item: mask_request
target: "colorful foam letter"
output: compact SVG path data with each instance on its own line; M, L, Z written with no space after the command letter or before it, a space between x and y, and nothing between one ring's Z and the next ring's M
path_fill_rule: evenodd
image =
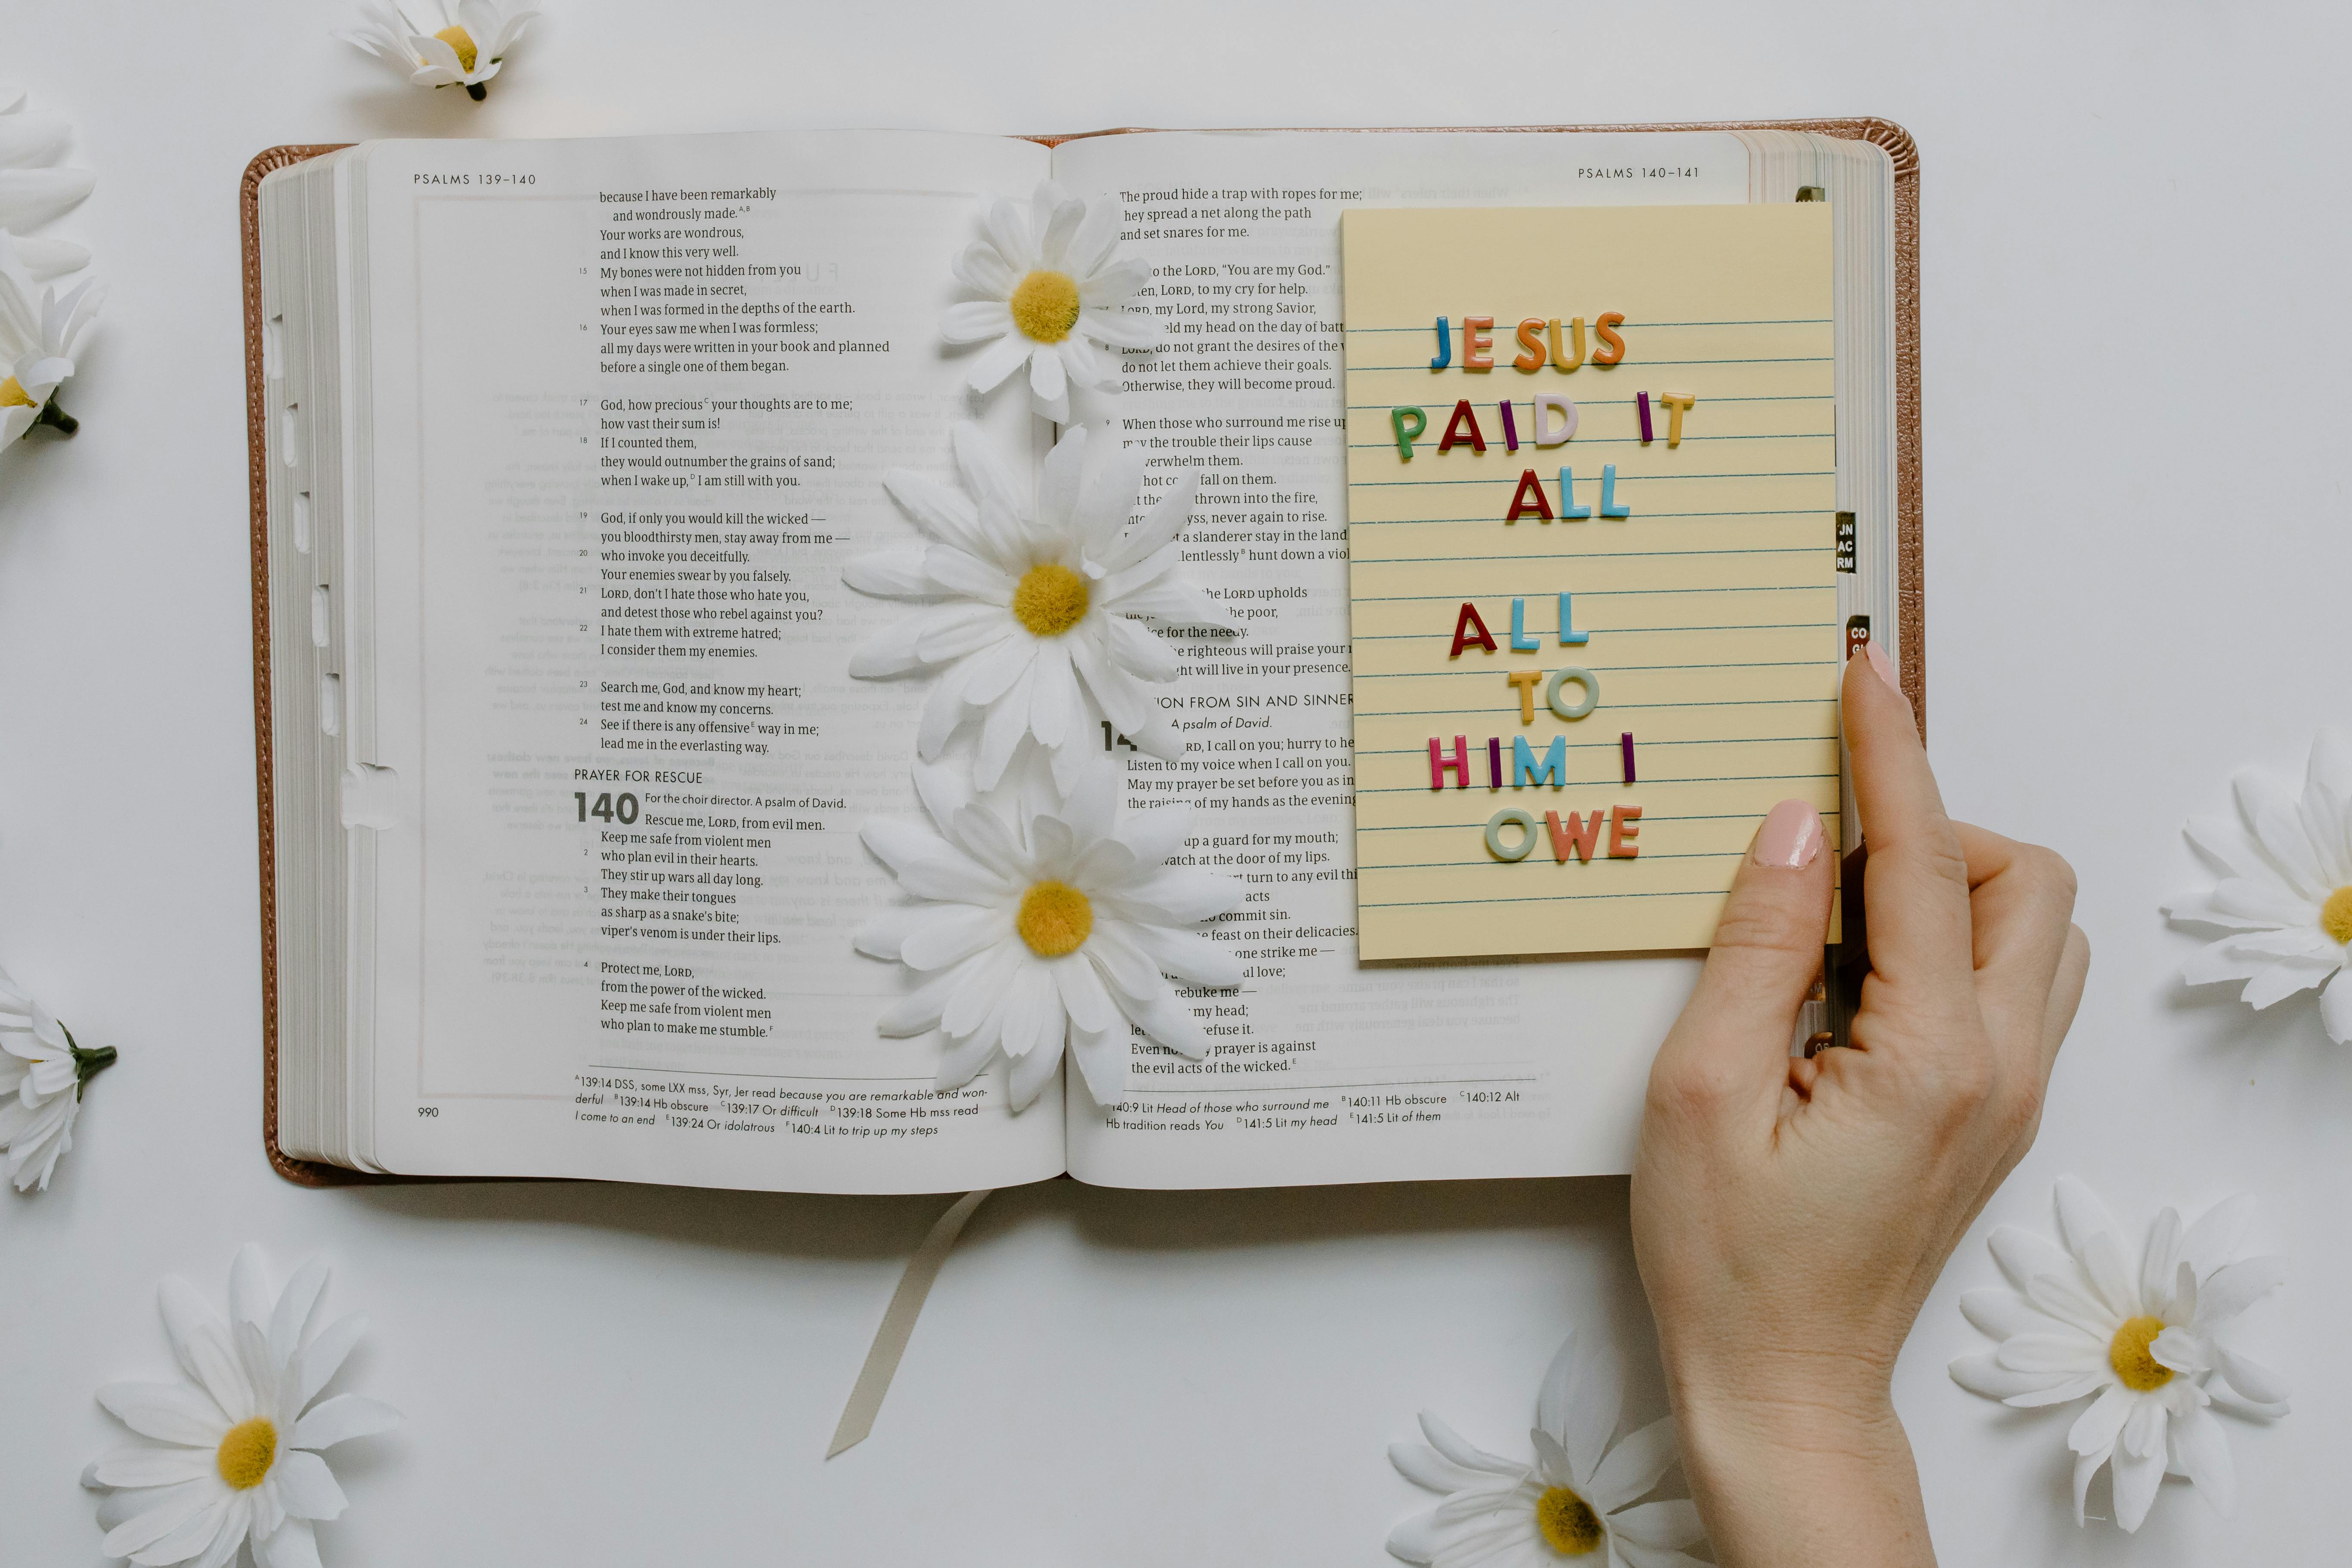
M1439 737L1431 737L1428 742L1431 774L1431 788L1435 791L1444 788L1444 771L1450 767L1455 773L1457 788L1466 788L1467 768L1466 738L1458 734L1454 739L1454 753L1449 759L1442 753Z
M1523 724L1531 724L1534 717L1535 688L1543 680L1543 672L1538 669L1522 669L1507 672L1507 684L1517 689Z
M1631 784L1637 782L1633 735L1630 732L1622 732L1621 737L1621 753L1624 784Z
M1594 710L1600 698L1598 679L1591 670L1576 667L1568 667L1553 673L1547 683L1545 698L1548 707L1559 718L1571 721L1585 717ZM1570 681L1580 683L1583 693L1581 700L1572 708L1562 703L1561 686Z
M1639 440L1645 445L1651 443L1654 437L1649 395L1644 391L1636 393L1636 406L1639 426Z
M1459 399L1437 448L1442 455L1460 441L1466 440L1475 453L1485 454L1486 445L1469 401ZM1459 434L1466 424L1467 437Z
M1512 403L1508 400L1503 400L1498 405L1507 452L1517 452L1519 444L1516 426Z
M1514 522L1523 514L1532 511L1546 522L1553 521L1553 512L1540 480L1533 469L1524 469L1506 518L1507 523Z
M1600 832L1605 813L1595 809L1587 820L1581 820L1578 813L1572 810L1566 814L1565 824L1558 812L1546 812L1545 817L1556 862L1564 864L1572 850L1581 863L1589 863L1600 843Z
M1448 318L1442 315L1435 318L1435 329L1438 343L1438 353L1430 363L1429 368L1433 371L1444 370L1451 363L1452 356L1451 336Z
M1562 395L1538 392L1533 398L1533 443L1538 449L1562 445L1575 435L1580 420L1578 406L1571 400ZM1547 415L1559 415L1559 422L1556 426L1548 422Z
M1573 372L1583 363L1586 353L1583 317L1572 318L1571 331L1572 350L1564 353L1559 340L1559 322L1557 319L1548 321L1548 338L1549 356L1555 370L1563 373Z
M1392 434L1402 460L1410 461L1412 455L1412 444L1426 429L1426 412L1420 407L1400 406L1391 409Z
M1622 360L1625 351L1623 337L1612 330L1625 320L1621 312L1605 312L1595 319L1595 333L1606 348L1595 348L1591 362L1596 366L1613 366Z
M1489 766L1490 788L1499 789L1503 783L1498 738L1490 736L1487 748Z
M1491 333L1493 319L1487 316L1465 316L1463 328L1462 367L1465 371L1489 371L1493 368Z
M1554 736L1538 769L1533 752L1524 736L1515 736L1512 780L1514 788L1530 784L1540 785L1548 782L1556 789L1565 785L1566 748L1565 736Z
M1523 352L1513 362L1513 368L1524 373L1540 368L1547 361L1547 347L1539 335L1546 324L1542 318L1528 318L1519 322L1517 331L1517 339Z
M1635 842L1639 830L1635 825L1643 815L1641 806L1621 805L1611 807L1608 855L1612 858L1635 858L1641 850Z
M1515 808L1506 808L1496 812L1486 824L1484 832L1485 847L1496 859L1507 863L1525 860L1538 841L1538 825L1532 814ZM1520 839L1516 850L1504 848L1500 831L1507 826L1517 826L1520 831Z
M1510 647L1512 651L1539 651L1540 640L1525 633L1525 598L1515 597L1512 602L1512 615L1510 637Z
M1497 646L1486 626L1474 604L1465 602L1461 605L1448 658L1458 657L1465 647L1473 644L1480 646L1487 652L1498 651Z
M1667 447L1671 449L1678 447L1682 435L1684 415L1695 405L1696 395L1685 393L1662 393L1658 400L1668 411L1668 426Z
M1604 465L1603 469L1600 511L1601 516L1607 519L1622 519L1630 516L1630 503L1620 503L1615 500L1614 492L1616 471L1614 465Z
M1571 595L1569 592L1559 594L1559 640L1561 646L1580 646L1589 643L1590 633L1575 630L1572 624Z
M1562 521L1588 521L1592 515L1591 508L1575 505L1573 499L1573 478L1572 468L1564 466L1559 470L1560 517Z

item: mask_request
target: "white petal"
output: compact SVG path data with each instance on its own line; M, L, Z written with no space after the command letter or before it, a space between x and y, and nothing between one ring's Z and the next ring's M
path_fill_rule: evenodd
M973 391L985 394L993 390L1029 361L1034 345L1022 334L1009 333L973 356L966 368L967 382Z
M190 1377L201 1379L194 1346L199 1338L207 1334L218 1336L226 1328L199 1292L185 1280L173 1275L163 1279L158 1290L159 1305L169 1342L178 1362Z
M2126 1531L2136 1531L2146 1517L2160 1484L2167 1465L2163 1447L2160 1441L2152 1454L2136 1455L2119 1446L2112 1455L2112 1475L2116 1523Z
M96 1395L100 1405L139 1434L163 1441L212 1449L233 1423L215 1400L197 1389L177 1384L127 1382L100 1386Z
M1527 1467L1478 1448L1468 1443L1433 1413L1423 1412L1418 1419L1421 1429L1431 1446L1441 1458L1470 1470L1507 1477L1517 1477L1526 1474Z
M205 1447L141 1444L112 1450L96 1459L89 1468L89 1477L104 1485L118 1488L147 1488L176 1485L216 1473L216 1454Z
M1433 1563L1437 1552L1444 1547L1450 1536L1434 1527L1429 1510L1402 1521L1393 1528L1385 1543L1387 1552L1405 1562L1422 1564ZM1391 1451L1392 1458L1396 1451L1393 1447Z
M1119 616L1106 616L1101 628L1108 656L1120 669L1139 679L1158 683L1172 682L1182 670L1177 655L1167 642L1134 620Z
M1009 1099L1014 1111L1025 1110L1034 1102L1046 1083L1052 1081L1058 1069L1062 1055L1061 1042L1058 1037L1049 1046L1041 1046L1012 1060L1009 1077Z
M1695 1502L1677 1499L1644 1504L1612 1514L1609 1521L1610 1526L1635 1545L1664 1550L1675 1550L1699 1542L1706 1534Z
M69 168L0 169L0 227L14 232L34 228L76 205L94 189L95 174L86 169Z
M285 1450L270 1471L269 1481L276 1487L289 1516L312 1520L331 1520L340 1516L348 1505L347 1500L325 1461L315 1453L300 1447Z
M1237 879L1194 868L1169 867L1153 871L1147 879L1119 889L1107 899L1122 914L1134 920L1189 923L1206 920L1237 908L1247 889Z
M336 1321L321 1331L299 1353L297 1405L307 1405L332 1378L365 1331L368 1321L364 1313L352 1313Z
M1030 387L1033 404L1041 414L1058 422L1067 419L1067 379L1062 358L1046 346L1041 345L1030 354Z
M2073 1334L2055 1332L2018 1335L2004 1342L1994 1353L2000 1365L2015 1372L2031 1373L2080 1373L2095 1371L2105 1363L2105 1351L2102 1346Z
M1611 1449L1590 1479L1587 1500L1602 1512L1612 1512L1654 1489L1677 1457L1678 1447L1673 1418L1664 1416L1628 1435Z
M1147 560L1174 541L1190 519L1194 507L1199 473L1188 468L1180 476L1176 484L1160 492L1140 522L1126 535L1105 563L1113 572L1129 570Z
M1194 984L1221 988L1237 987L1244 978L1242 960L1204 935L1151 925L1129 925L1126 934L1165 973Z
M2015 1334L2050 1331L2051 1321L2032 1304L2011 1291L2001 1289L1976 1289L1963 1292L1958 1302L1963 1316L1979 1331L1999 1341Z
M2175 1415L2170 1433L2182 1470L2213 1507L2225 1518L2233 1513L2236 1495L2234 1468L2226 1433L2218 1418L2209 1410L2193 1405Z
M1484 1472L1468 1468L1448 1460L1426 1445L1415 1443L1391 1443L1387 1452L1392 1465L1409 1479L1433 1491L1450 1493L1485 1484L1490 1478Z
M226 1488L216 1479L163 1489L153 1494L153 1505L109 1531L100 1543L100 1552L110 1557L128 1557L146 1553L162 1542L172 1542L172 1554L152 1559L171 1563L191 1556L209 1544L227 1508ZM189 1542L184 1551L176 1548L183 1536Z
M2338 1044L2352 1044L2352 981L2344 978L2350 971L2339 971L2336 977L2329 982L2321 1000L2322 1021L2331 1038Z
M2229 1385L2248 1400L2261 1405L2283 1405L2289 1397L2288 1388L2281 1375L2262 1363L2242 1355L2217 1342L2210 1345L2220 1373Z
M1076 1060L1087 1090L1097 1105L1108 1107L1120 1103L1126 1097L1131 1063L1130 1037L1129 1024L1122 1016L1102 1032L1090 1032L1072 1027L1067 1050Z
M956 344L994 340L1014 330L1008 304L999 299L958 303L950 306L942 319L941 336L948 343Z
M2021 1394L2029 1394L2045 1391L2071 1380L2063 1373L2021 1373L2001 1365L1991 1352L1957 1358L1948 1364L1948 1371L1958 1385L1983 1398L2005 1401Z
M901 950L900 958L915 970L928 971L948 968L1011 936L1011 922L1003 908L966 905L942 905L922 911L923 921L910 931Z
M950 263L951 273L967 287L1000 300L1008 300L1021 280L993 247L983 241L975 241L953 258Z
M266 1329L276 1300L268 1281L266 1265L257 1244L247 1243L234 1256L229 1280L228 1299L232 1323L246 1322Z
M269 1355L280 1366L290 1366L301 1346L318 1300L329 1278L329 1269L323 1258L312 1258L299 1268L279 1295L268 1320Z
M312 1525L307 1520L289 1518L266 1539L254 1541L256 1558L262 1568L321 1568Z
M1148 351L1162 345L1166 330L1158 319L1132 310L1092 307L1082 310L1074 331L1117 348Z
M391 1430L398 1425L402 1416L392 1406L364 1396L347 1393L321 1402L302 1415L288 1441L297 1449L317 1449L328 1447L347 1440ZM331 1517L307 1514L302 1517Z
M2248 1306L2284 1283L2286 1260L2279 1257L2259 1257L2227 1265L2200 1282L2193 1327L2207 1332L2235 1317Z
M2070 1448L2078 1455L2104 1453L2114 1446L2134 1405L2134 1394L2118 1383L2104 1387L2097 1399L2078 1416L2069 1431L2067 1439Z
M925 555L917 552L897 551L870 553L857 557L844 565L843 581L855 590L879 597L922 597L939 595L942 590L925 572Z

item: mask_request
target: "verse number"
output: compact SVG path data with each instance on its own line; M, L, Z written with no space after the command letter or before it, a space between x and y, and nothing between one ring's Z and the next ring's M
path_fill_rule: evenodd
M1123 745L1129 752L1139 750L1134 742L1123 734L1117 733L1109 721L1104 721L1099 722L1104 737L1104 748L1107 752L1112 752L1115 745Z
M424 1118L437 1118L440 1113L440 1108L436 1106L431 1106L420 1105L415 1108L417 1116Z
M584 822L592 817L607 822L617 821L624 825L635 824L639 815L639 801L634 794L625 792L617 795L608 793L597 795L593 805L585 792L573 792L580 822Z

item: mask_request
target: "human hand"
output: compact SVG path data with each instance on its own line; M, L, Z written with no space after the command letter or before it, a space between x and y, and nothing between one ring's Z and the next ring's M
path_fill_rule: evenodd
M2081 998L2089 945L2070 920L2075 881L2059 856L1948 818L1906 700L1875 647L1848 663L1842 686L1844 723L1868 858L1864 875L1870 962L1847 1047L1790 1058L1796 1012L1820 971L1835 865L1811 805L1785 801L1767 817L1730 892L1701 982L1654 1059L1631 1195L1635 1255L1654 1313L1693 1490L1726 1568L1932 1563L1912 1459L1888 1393L1893 1363L1926 1295L1982 1204L2032 1143L2051 1066Z

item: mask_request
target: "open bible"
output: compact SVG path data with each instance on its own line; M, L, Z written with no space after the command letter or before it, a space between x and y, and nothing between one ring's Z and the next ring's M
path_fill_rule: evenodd
M1920 702L1914 159L1899 130L1851 123L1577 131L1120 132L1060 140L868 131L541 142L388 142L264 153L246 184L269 1154L291 1178L575 1177L814 1192L932 1192L1051 1178L1153 1189L1625 1172L1651 1055L1696 973L1691 950L1367 963L1360 955L1349 543L1351 444L1384 446L1391 411L1349 408L1340 220L1350 210L1825 203L1830 307L1811 413L1834 457L1808 497L1823 586L1807 604L1826 690L1856 637L1886 644ZM1074 409L1096 437L1142 452L1156 482L1198 475L1184 570L1244 624L1237 634L1167 636L1183 674L1158 693L1186 744L1180 762L1145 756L1106 723L1092 740L1122 773L1130 809L1195 801L1192 858L1246 883L1245 902L1207 929L1244 966L1239 988L1180 992L1213 1040L1198 1061L1135 1037L1129 1092L1104 1106L1071 1069L1015 1112L1001 1069L940 1090L936 1040L883 1038L875 1024L907 976L851 949L851 931L901 895L857 836L867 818L918 811L908 769L925 681L852 679L849 653L901 609L845 585L845 562L919 537L881 482L887 469L948 472L950 425L971 416L1035 471L1055 434L1017 394L975 402L940 320L964 293L948 268L995 197L1024 198L1044 180L1119 210L1121 252L1148 264L1164 343L1123 353L1118 392Z

